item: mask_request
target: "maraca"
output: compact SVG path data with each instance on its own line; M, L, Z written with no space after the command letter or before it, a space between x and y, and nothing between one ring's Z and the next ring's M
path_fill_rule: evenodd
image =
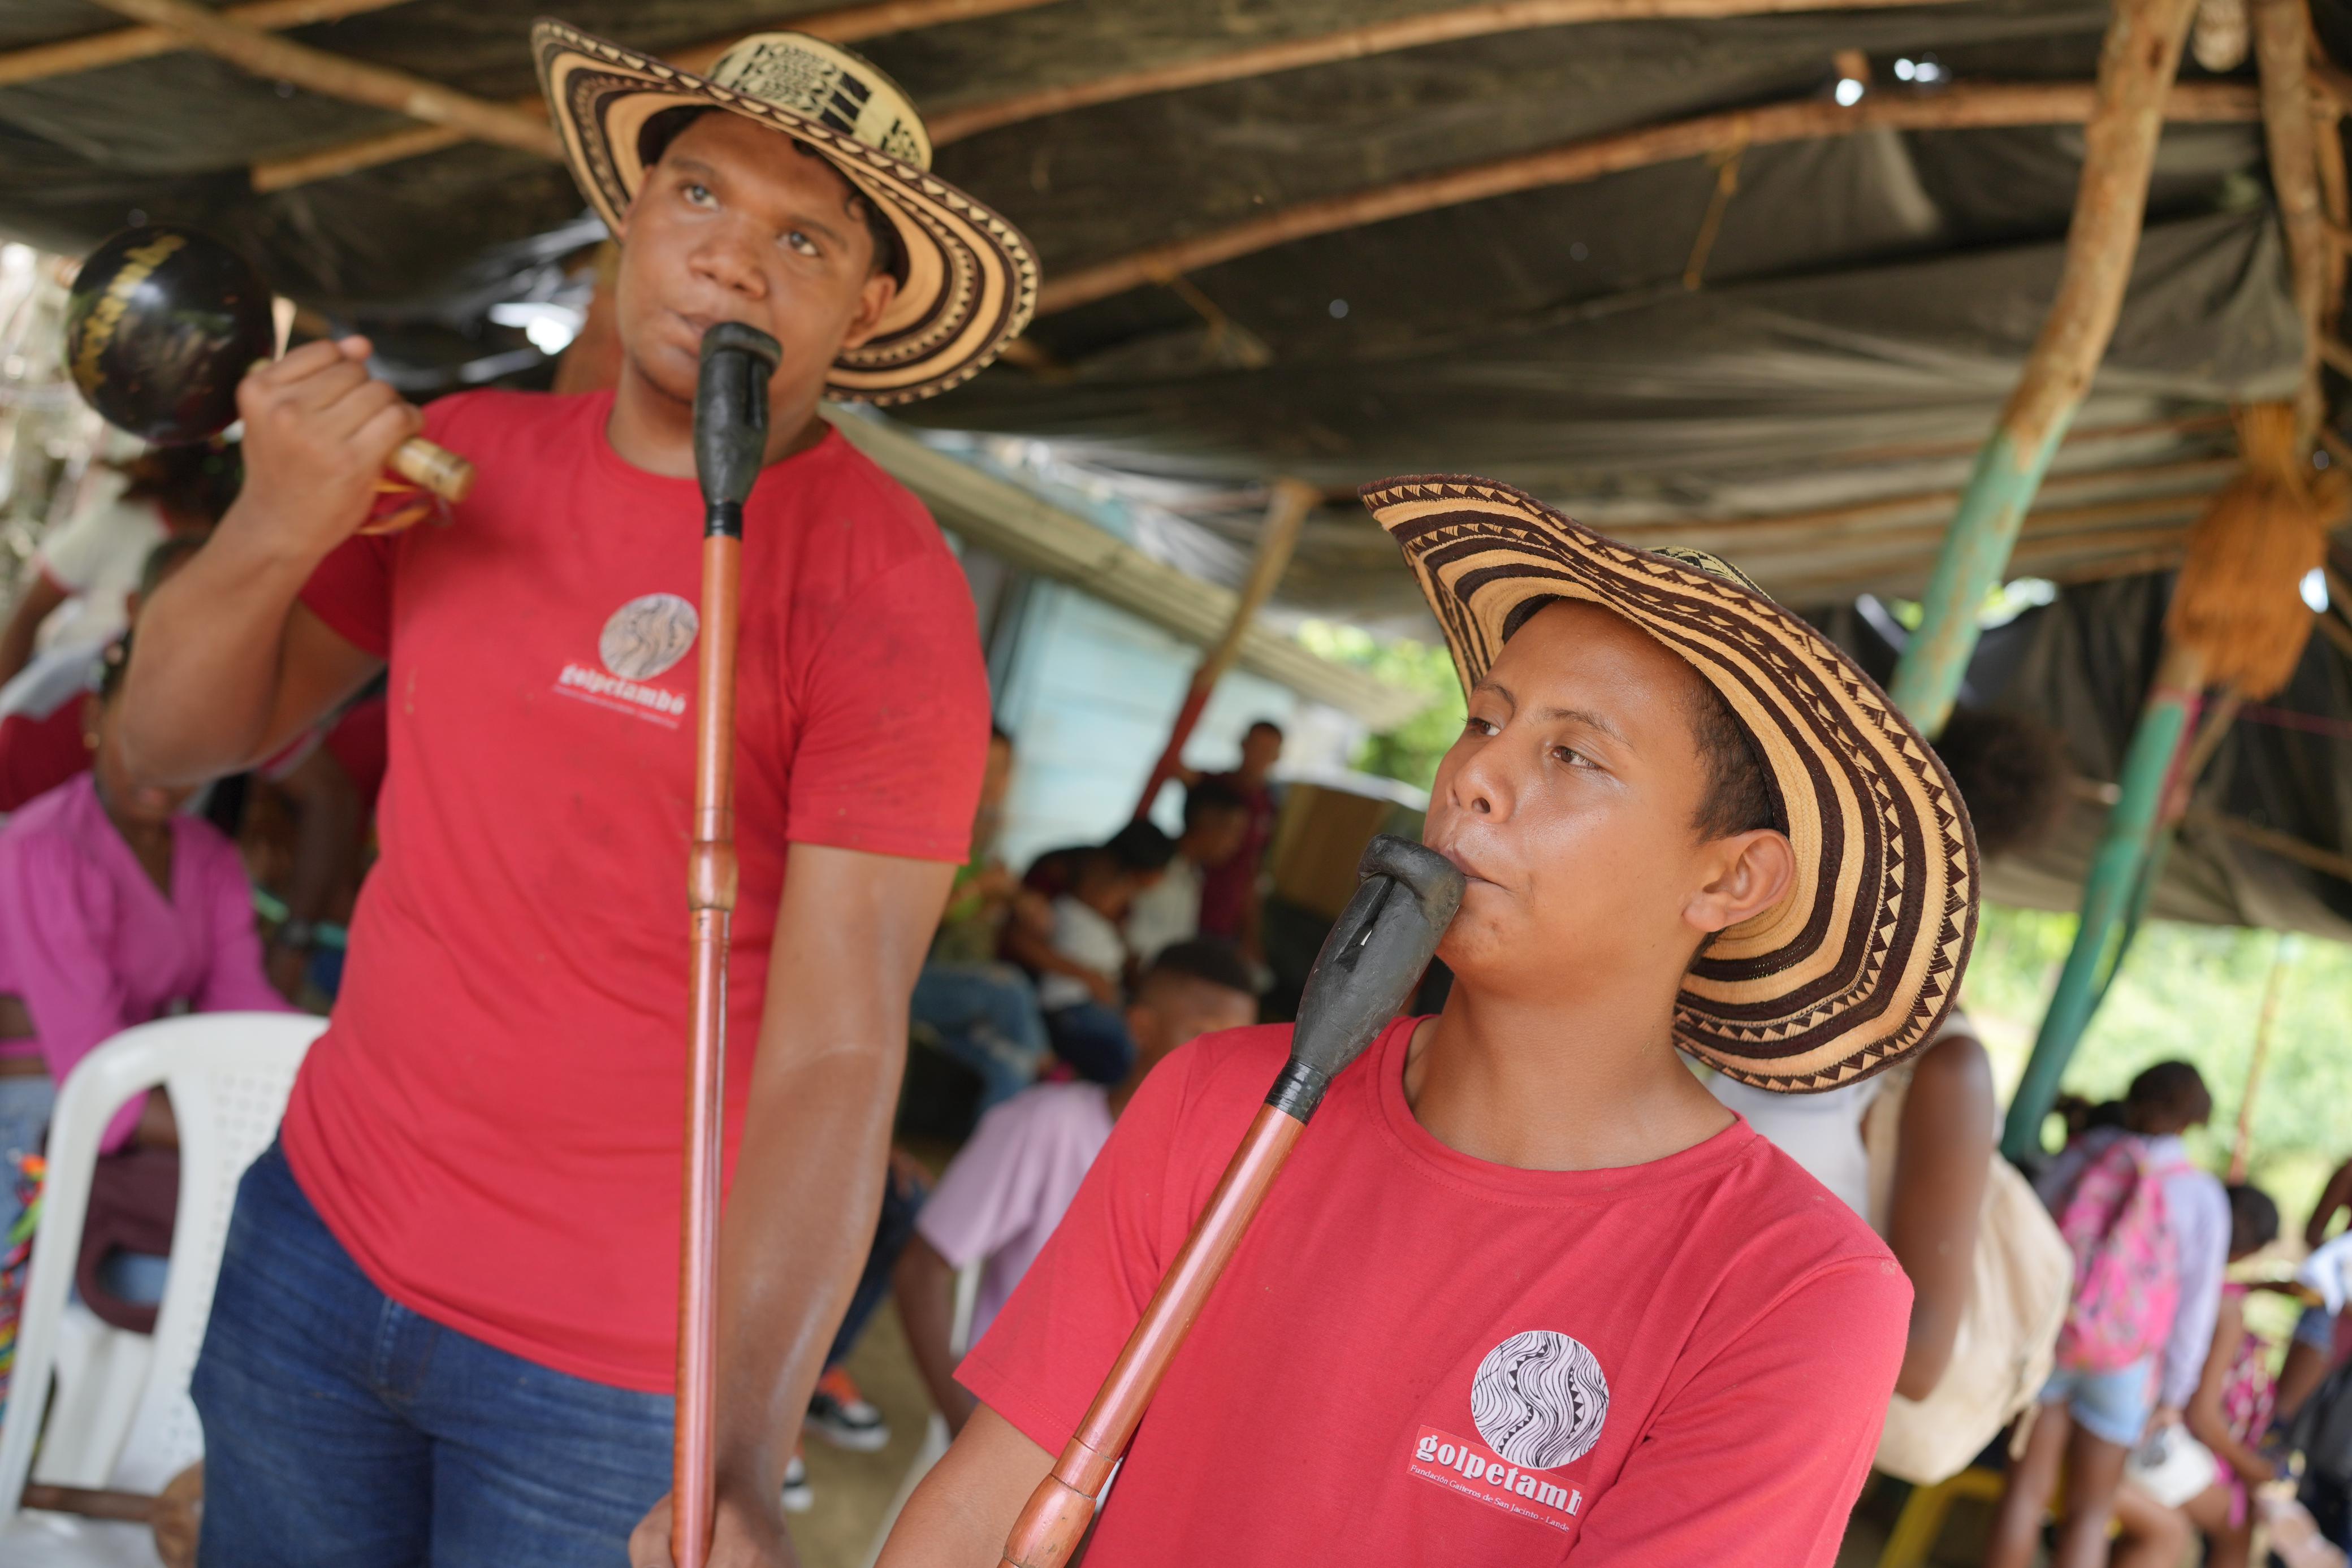
M236 387L254 362L273 357L276 341L268 289L241 255L208 235L176 225L152 225L122 231L108 240L84 261L68 295L64 350L71 379L93 408L109 422L151 444L175 444L205 440L236 421ZM390 466L404 478L454 503L463 500L476 476L471 463L427 441L414 437L396 450Z

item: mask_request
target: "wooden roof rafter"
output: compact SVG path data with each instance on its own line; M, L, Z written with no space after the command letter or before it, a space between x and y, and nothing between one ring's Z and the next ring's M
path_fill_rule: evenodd
M1728 148L1832 138L1873 130L1948 130L2085 123L2095 100L2092 83L1966 83L1930 92L1876 91L1850 107L1814 98L1700 116L1593 138L1293 204L1229 225L1049 277L1039 296L1038 315L1049 315L1296 241L1521 192L1580 183L1646 166L1709 155ZM2252 122L2262 116L2258 89L2229 81L2177 84L2168 99L2166 119L2172 122Z
M1720 18L1787 13L1885 9L1904 5L1952 4L1956 0L1484 0L1475 4L1240 48L1168 65L1143 68L964 104L950 104L926 117L935 147L1038 118L1132 99L1500 34L1608 21ZM437 128L422 128L355 140L297 157L259 162L251 170L256 190L273 191L353 172L446 148L465 139ZM909 22L854 32L837 30L840 19L890 7L868 5L788 19L779 24L842 43L925 24ZM701 70L735 40L731 37L667 57L682 69ZM1026 6L967 3L964 12L933 20L959 20ZM891 0L898 5L913 9L928 0ZM537 99L517 100L518 109L538 109Z
M1054 0L868 0L865 3L782 17L761 28L737 31L667 52L663 57L670 64L691 72L706 72L720 57L751 33L786 28L846 45L875 37L1038 8ZM257 162L248 172L255 191L265 193L287 189L442 151L469 140L462 131L441 124L426 124L356 139L300 154ZM545 118L545 101L534 95L511 100L507 107L518 113Z
M146 57L184 51L191 47L187 37L167 26L140 24L0 52L0 88L97 70ZM328 23L403 4L405 0L252 0L221 8L217 15L222 19L258 31L272 32Z

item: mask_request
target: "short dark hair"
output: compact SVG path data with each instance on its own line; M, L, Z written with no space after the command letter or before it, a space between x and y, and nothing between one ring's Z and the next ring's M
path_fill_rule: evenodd
M824 161L841 179L848 193L848 210L862 220L872 242L871 273L887 272L903 283L907 275L898 230L872 199L815 148L793 137L791 144L802 154ZM650 170L686 128L704 115L719 111L706 106L690 105L661 111L648 118L638 132L638 150L641 165Z
M2134 1131L2146 1132L2152 1122L2189 1125L2209 1118L2214 1103L2198 1068L2185 1061L2172 1060L2156 1063L2134 1077L2125 1097L2126 1120Z
M1980 855L1989 858L2012 850L2035 848L2056 828L2065 806L2070 768L2062 737L2053 729L2026 716L2007 710L1959 707L1955 709L1934 744L1968 810Z
M1718 689L1694 668L1696 678L1687 706L1699 758L1706 775L1705 790L1694 824L1702 841L1780 826L1770 776L1745 727L1739 722Z
M1263 717L1254 721L1244 734L1244 738L1262 731L1270 732L1278 738L1282 738L1286 733L1282 726L1272 719Z
M2242 1255L2256 1251L2276 1240L2281 1231L2281 1215L2276 1204L2263 1190L2246 1183L2228 1186L2227 1190L2231 1218L2231 1254Z
M1686 704L1695 742L1705 776L1705 789L1692 824L1702 841L1780 825L1769 775L1748 734L1717 688L1695 665L1690 669L1695 681ZM1564 596L1546 595L1521 601L1506 618L1503 635L1506 642L1543 610L1562 601Z
M1249 967L1232 943L1217 938L1196 938L1167 946L1151 961L1139 979L1135 993L1139 1000L1147 996L1157 982L1176 979L1191 979L1226 988L1255 998L1258 991Z
M1217 779L1203 778L1187 788L1182 812L1183 826L1189 831L1210 815L1219 812L1247 812L1249 804L1235 789Z
M1139 873L1163 872L1175 855L1174 841L1150 821L1135 821L1121 829L1100 847L1124 871Z

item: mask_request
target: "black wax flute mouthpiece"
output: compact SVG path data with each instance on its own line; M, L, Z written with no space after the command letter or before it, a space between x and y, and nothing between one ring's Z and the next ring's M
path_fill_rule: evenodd
M1289 1058L1266 1103L1303 1122L1312 1114L1332 1079L1359 1055L1402 1006L1459 907L1465 883L1461 871L1431 849L1389 834L1373 838L1359 862L1360 886L1331 931L1306 982Z
M707 507L707 532L740 537L742 506L763 466L768 428L767 380L780 361L780 346L770 334L742 323L724 320L707 329L701 341L698 380L694 415L696 468Z

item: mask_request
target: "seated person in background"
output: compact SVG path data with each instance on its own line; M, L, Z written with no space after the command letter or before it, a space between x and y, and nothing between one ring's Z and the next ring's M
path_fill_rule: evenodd
M1137 895L1125 922L1125 937L1137 966L1147 966L1164 947L1199 936L1202 890L1207 874L1239 854L1252 825L1248 803L1228 785L1205 779L1187 789L1183 814L1183 829L1162 877Z
M2321 1304L2307 1305L2297 1322L2278 1383L2277 1403L2281 1418L2291 1418L2328 1374L2352 1349L2344 1341L2339 1318ZM2352 1159L2346 1160L2332 1172L2304 1229L2305 1249L2316 1251L2327 1239L2329 1228L2338 1214L2352 1207Z
M1079 863L1072 889L1053 901L1048 943L1057 965L1039 978L1038 996L1053 1051L1087 1081L1112 1084L1123 1079L1134 1062L1136 1047L1118 1011L1121 981L1130 956L1118 928L1136 895L1154 873L1138 869L1108 846L1088 853Z
M1709 1090L1870 1223L1886 1241L1914 1286L1913 1308L1897 1394L1916 1401L1932 1393L1949 1364L1970 1287L1983 1203L1999 1131L1999 1114L1989 1057L1963 1012L1953 1010L1932 1044L1911 1063L1860 1082L1803 1096L1769 1093L1717 1074ZM1988 861L2046 839L2065 803L2068 769L2059 736L2031 719L2002 711L1955 710L1936 747L1969 812L1981 858ZM1864 1118L1891 1092L1884 1112L1897 1117L1891 1170L1874 1170L1864 1150Z
M2027 1568L2041 1547L2043 1517L2063 1471L2065 1505L2053 1568L2095 1568L2106 1561L2107 1533L2125 1463L2150 1424L2177 1425L2199 1385L2218 1312L2231 1228L2230 1203L2220 1180L2190 1164L2180 1134L2210 1119L2213 1103L2200 1075L2189 1062L2158 1062L2134 1078L2124 1101L2124 1128L2094 1128L2053 1159L2034 1185L2066 1232L2073 1229L2066 1214L2082 1177L2113 1169L2105 1156L2129 1155L2137 1174L2129 1179L2158 1181L2163 1199L2163 1232L2145 1239L2177 1287L2169 1324L2156 1317L2138 1325L2155 1340L2145 1354L2123 1367L2105 1370L2068 1364L2069 1333L2061 1331L2058 1368L2043 1390L2023 1455L2009 1472L1985 1561L1986 1568ZM2134 1310L2134 1301L2087 1301L2080 1271L2066 1329Z
M79 647L92 651L122 633L131 620L124 602L155 547L174 535L200 537L219 520L236 497L241 469L237 452L206 444L150 449L128 464L90 474L72 515L43 538L23 591L0 633L0 685L16 676L39 651Z
M995 956L1021 884L992 853L1014 761L1013 740L1001 729L992 729L969 861L958 873L948 904L912 994L909 1020L919 1030L928 1030L944 1052L976 1073L982 1081L981 1112L1001 1103L1032 1082L1049 1054L1045 1030L1032 981L1020 968Z
M915 1220L915 1237L898 1261L894 1283L899 1312L917 1365L951 1433L961 1432L973 1407L972 1396L954 1381L950 1345L956 1271L985 1260L969 1338L976 1343L1057 1224L1122 1111L1151 1069L1171 1051L1200 1035L1255 1023L1257 1005L1246 968L1228 944L1202 939L1171 945L1147 967L1124 1018L1138 1048L1134 1066L1118 1084L1053 1083L1033 1087L988 1114L950 1166Z
M180 1011L291 1010L265 977L250 891L236 846L208 824L179 811L190 790L133 787L113 736L127 650L119 645L84 710L97 759L94 768L32 801L0 831L0 1155L28 1152L47 1114L54 1089L89 1051L125 1028ZM110 1154L132 1141L173 1145L177 1138L166 1100L159 1092L124 1105L109 1124L100 1147Z
M2116 1519L2124 1537L2115 1548L2108 1568L2176 1568L2188 1559L2193 1537L2201 1532L2206 1541L2203 1568L2248 1568L2252 1531L2252 1490L2273 1479L2279 1469L2255 1448L2271 1426L2275 1396L2267 1343L2246 1325L2243 1305L2248 1286L2225 1282L2200 1381L2184 1416L2187 1433L2210 1452L2218 1466L2214 1483L2177 1508L2168 1508L2127 1479L2117 1495ZM2230 1262L2234 1263L2270 1246L2281 1230L2276 1203L2257 1187L2242 1185L2228 1188L2231 1217Z
M58 646L40 654L0 687L0 813L11 812L89 768L92 753L84 706L107 644L103 641ZM166 538L147 553L135 586L125 598L125 624L135 619L140 605L201 548L202 538L185 535Z

